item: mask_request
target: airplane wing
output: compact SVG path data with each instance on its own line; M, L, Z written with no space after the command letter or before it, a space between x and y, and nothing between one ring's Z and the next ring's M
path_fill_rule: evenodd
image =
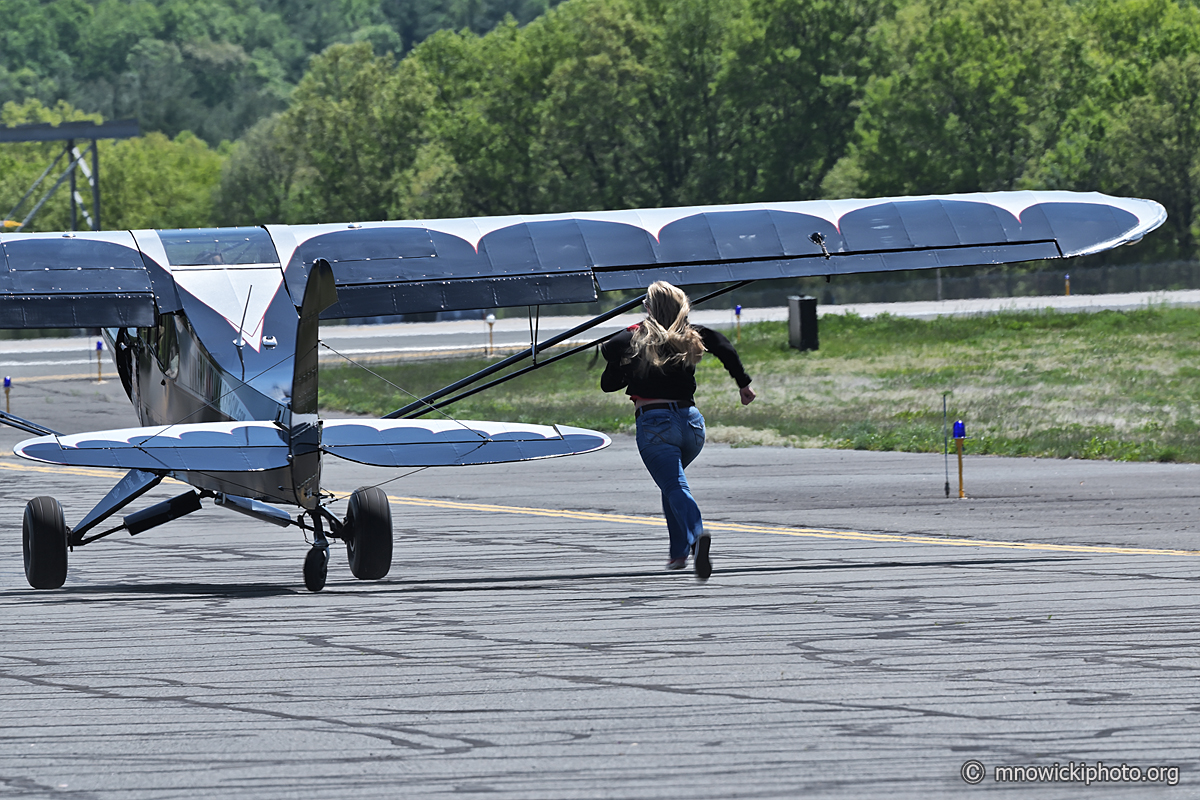
M271 422L253 421L170 425L32 438L17 444L13 451L21 457L54 464L142 470L149 472L252 472L285 468L290 464L287 432ZM393 467L448 466L511 462L583 453L607 447L612 441L602 433L564 426L524 425L494 422L391 420L326 420L323 425L321 449L333 456L370 465Z
M1006 263L1086 255L1135 241L1166 221L1164 207L1153 201L1064 192L1015 192L878 199L792 202L524 216L268 228L279 250L292 296L303 287L308 265L323 257L332 265L340 301L321 314L324 318L591 301L598 291L643 288L656 280L693 284Z
M293 299L302 297L310 267L322 257L332 265L339 300L321 315L325 319L419 312L592 301L599 291L642 288L657 279L689 284L1007 263L1087 255L1136 241L1166 220L1165 210L1155 201L1066 192L1010 192L854 200L789 202L502 217L178 231L86 232L63 234L0 234L0 327L143 327L153 325L155 312L180 308L176 286L209 295L219 275L233 325L250 305L241 276L274 270Z
M150 275L132 235L128 232L80 232L45 234L0 234L0 328L149 327L155 323L155 296Z

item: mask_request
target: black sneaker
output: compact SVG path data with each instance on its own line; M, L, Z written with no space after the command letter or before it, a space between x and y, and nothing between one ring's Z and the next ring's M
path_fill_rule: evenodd
M710 536L704 532L696 542L694 564L696 578L701 582L707 581L712 572L712 565L709 557L710 541Z

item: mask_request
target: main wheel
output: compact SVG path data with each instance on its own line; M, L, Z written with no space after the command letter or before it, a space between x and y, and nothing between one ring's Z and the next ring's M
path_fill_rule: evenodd
M319 547L313 546L306 556L303 571L304 580L306 588L313 592L319 592L324 588L326 581L329 555L327 547Z
M390 569L393 549L391 513L387 498L383 491L376 486L356 490L351 497L344 526L350 568L353 575L360 580L376 580L385 577Z
M68 549L67 529L61 504L52 497L43 496L34 498L26 506L23 522L23 543L24 563L27 580L31 587L38 589L53 589L61 587L65 581L67 573Z

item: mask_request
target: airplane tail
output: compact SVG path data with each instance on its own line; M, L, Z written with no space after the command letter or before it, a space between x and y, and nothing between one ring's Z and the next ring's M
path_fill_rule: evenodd
M291 470L296 504L311 510L319 504L321 427L318 417L319 335L319 316L322 311L337 302L337 293L332 270L327 260L319 259L310 271L299 311L291 403L291 420L289 439L292 457Z
M299 311L291 404L292 415L315 416L318 411L319 327L319 314L337 301L337 292L332 269L326 260L320 258L310 272Z

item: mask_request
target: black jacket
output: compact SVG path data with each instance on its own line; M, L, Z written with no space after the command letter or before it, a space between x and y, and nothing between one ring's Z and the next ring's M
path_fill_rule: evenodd
M601 379L601 389L607 393L626 388L628 395L647 398L659 398L682 401L693 401L696 385L694 365L680 364L648 369L639 376L636 362L625 363L630 355L632 335L638 326L632 326L600 346L607 365ZM706 350L718 358L740 388L750 385L751 379L745 371L736 351L727 338L720 333L700 325L691 325L699 334Z

